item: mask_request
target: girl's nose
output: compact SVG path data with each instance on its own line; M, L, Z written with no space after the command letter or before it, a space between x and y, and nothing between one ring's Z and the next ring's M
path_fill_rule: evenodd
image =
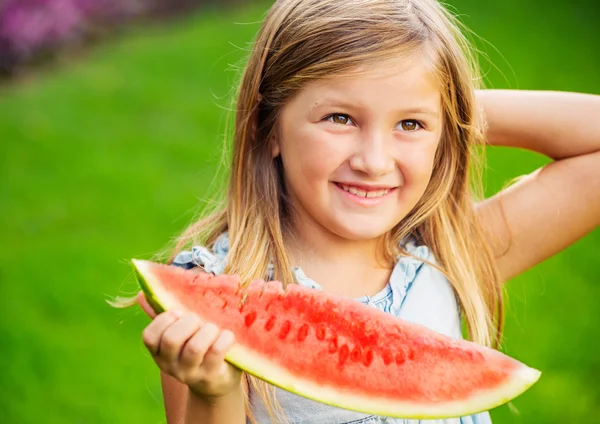
M371 177L379 177L385 175L394 169L394 161L389 148L387 138L391 136L376 132L365 132L361 137L357 145L357 151L350 159L350 166L353 170L361 172Z

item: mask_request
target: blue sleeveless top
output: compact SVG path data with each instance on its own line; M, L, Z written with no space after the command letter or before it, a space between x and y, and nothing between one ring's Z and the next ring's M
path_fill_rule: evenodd
M410 241L403 245L406 251L415 257L402 256L398 258L388 283L383 290L373 296L364 296L355 300L406 320L426 326L438 332L454 338L462 338L460 311L457 299L449 282L445 276L433 267L422 261L437 262L427 247ZM286 415L288 424L451 424L492 424L488 412L460 418L433 420L418 420L381 417L342 409L323 404L294 394L282 389L275 388L276 398ZM191 251L182 251L174 260L172 264L186 268L201 266L209 273L218 274L222 273L226 265L229 243L226 232L218 238L211 250L201 246L194 246ZM250 395L252 410L259 424L270 424L271 422L265 406L259 397ZM320 285L308 277L296 266L293 270L297 284L318 290L322 289ZM268 271L267 279L273 278L272 266Z

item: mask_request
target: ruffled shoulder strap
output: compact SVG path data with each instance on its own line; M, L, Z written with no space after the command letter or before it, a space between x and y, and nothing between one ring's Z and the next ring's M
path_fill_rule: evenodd
M435 255L427 246L418 244L411 240L403 246L406 252L413 256L400 256L390 282L391 288L399 293L398 298L403 299L399 305L395 305L395 314L401 318L423 325L433 330L455 338L462 338L460 306L452 285L445 275L435 267L429 264L438 265ZM393 277L398 271L398 278Z
M399 316L407 295L422 268L426 261L433 261L433 256L427 246L417 244L414 239L409 239L401 242L401 246L409 255L399 255L396 259L396 263L389 280L389 291L391 291L391 296L388 295L389 303L384 309L394 315Z
M201 267L207 272L217 275L222 274L227 264L227 256L229 252L229 238L227 233L223 233L216 240L211 250L203 246L193 246L191 250L185 250L179 253L174 259L172 264L187 269L197 267Z

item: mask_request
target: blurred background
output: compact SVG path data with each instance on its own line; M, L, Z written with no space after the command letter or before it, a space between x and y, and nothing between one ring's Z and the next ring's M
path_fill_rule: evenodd
M217 169L232 90L246 53L269 1L208 2L188 0L0 0L0 233L3 241L0 248L0 423L165 423L157 370L141 343L141 332L148 320L138 308L114 310L104 300L117 294L133 293L136 287L128 261L131 257L150 258L182 230L198 210ZM493 410L494 423L600 423L600 233L598 229L563 252L507 284L508 301L505 352L543 371L541 381L510 405ZM449 5L476 34L488 83L495 88L548 89L600 93L600 3L596 0L561 2L534 0L506 0L499 2L452 0ZM543 157L527 152L496 148L489 150L488 194L495 192L513 177L529 172L547 162Z

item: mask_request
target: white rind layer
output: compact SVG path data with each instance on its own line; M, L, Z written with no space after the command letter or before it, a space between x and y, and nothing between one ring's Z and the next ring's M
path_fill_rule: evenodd
M389 417L420 419L435 419L465 416L488 410L503 404L521 394L537 381L541 375L539 371L524 365L512 374L510 379L492 389L480 390L468 398L457 399L452 401L432 403L417 403L413 401L404 401L387 397L378 397L371 394L348 390L340 390L332 386L323 386L301 376L292 374L285 368L256 351L235 343L226 355L226 360L239 368L276 386L302 396L327 404L349 410ZM154 278L148 261L132 260L140 278L140 283L149 301L164 310L183 308L179 301L163 288L160 279Z

